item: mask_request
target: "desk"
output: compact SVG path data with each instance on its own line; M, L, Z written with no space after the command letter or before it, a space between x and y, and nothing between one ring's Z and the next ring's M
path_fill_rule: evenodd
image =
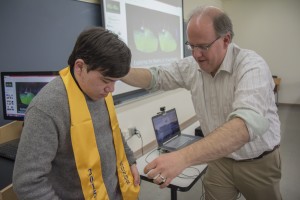
M21 133L23 124L23 122L19 121L14 121L10 123L0 127L0 144L1 144L14 139L20 138Z
M1 190L7 186L12 183L12 176L13 172L14 162L8 159L0 157L0 178L0 190Z
M0 164L1 168L0 173L0 190L4 188L10 184L12 183L12 176L13 172L14 162L8 159L0 157Z
M16 200L17 198L13 191L12 186L12 178L14 163L14 161L1 157L0 158L0 200ZM22 122L16 121L14 121L1 127L0 128L0 144L20 137L21 132L22 128Z
M12 186L12 176L13 172L14 162L8 159L0 157L0 199L3 200L12 200L17 199L13 191Z
M6 142L20 137L22 126L22 122L16 121L15 121L0 127L0 144L4 143ZM14 162L8 159L1 157L0 158L0 190L1 190L7 186L12 183L12 177Z
M203 165L198 165L190 167L184 170L180 176L182 177L185 176L185 178L176 177L176 178L172 180L168 187L169 188L171 189L171 200L176 200L177 198L177 191L180 191L185 192L191 189L192 187L200 178L205 172L206 170L207 164L201 164ZM145 166L154 159L159 156L160 152L158 150L154 149L141 157L137 160L137 167L141 177L141 179L149 182L153 182L152 179L147 178L147 176L143 171Z

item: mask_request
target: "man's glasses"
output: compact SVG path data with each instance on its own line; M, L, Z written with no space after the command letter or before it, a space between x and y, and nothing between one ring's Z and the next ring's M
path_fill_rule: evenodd
M203 51L208 51L208 50L214 43L215 42L220 38L222 37L220 36L218 37L213 41L210 43L206 45L193 45L189 44L188 40L186 43L185 41L185 44L189 50L195 51L193 50L197 49Z

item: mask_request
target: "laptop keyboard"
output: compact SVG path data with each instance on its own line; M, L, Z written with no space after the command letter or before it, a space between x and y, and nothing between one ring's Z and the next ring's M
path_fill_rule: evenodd
M0 145L0 156L14 161L16 157L19 141L19 139L17 139L1 144Z
M179 147L183 145L193 139L189 137L180 136L166 144L165 146L170 147L175 147L175 148Z

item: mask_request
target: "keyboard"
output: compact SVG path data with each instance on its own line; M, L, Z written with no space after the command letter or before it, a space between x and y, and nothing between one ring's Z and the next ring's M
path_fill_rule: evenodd
M3 157L13 161L15 160L17 152L19 141L19 139L14 139L16 140L12 140L2 144L0 144L0 157Z
M175 147L175 148L179 147L183 145L193 139L189 137L179 136L181 137L178 137L175 139L167 143L165 146L170 147Z

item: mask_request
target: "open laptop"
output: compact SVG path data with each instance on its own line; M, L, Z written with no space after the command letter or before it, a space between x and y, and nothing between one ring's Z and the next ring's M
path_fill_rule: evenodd
M160 113L152 117L152 121L157 141L158 145L159 148L168 152L178 150L197 141L203 137L201 137L193 135L182 134L180 128L175 108L174 108L164 112Z

